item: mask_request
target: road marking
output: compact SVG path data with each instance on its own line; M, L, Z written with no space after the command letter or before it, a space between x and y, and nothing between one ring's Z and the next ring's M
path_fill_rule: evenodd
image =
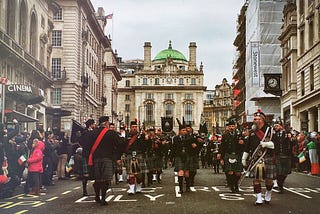
M156 201L157 198L164 196L164 194L153 196L146 194L145 195L146 197L150 198L150 201Z
M292 190L292 188L288 188L284 187L284 189L288 191L301 196L306 198L311 199L312 197L305 195L296 191Z
M59 197L53 197L51 198L46 200L47 202L52 201L58 198Z
M29 211L27 210L21 210L21 211L14 213L17 214L21 214Z
M80 186L78 187L72 188L75 190L82 188Z
M70 193L72 191L66 191L61 194L64 195Z
M45 204L44 202L39 202L39 203L31 207L38 207Z
M176 197L181 197L181 194L179 192L180 187L179 186L175 186Z

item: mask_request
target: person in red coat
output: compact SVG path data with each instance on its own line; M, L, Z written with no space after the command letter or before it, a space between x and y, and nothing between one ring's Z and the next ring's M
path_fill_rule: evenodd
M26 183L27 188L31 183L32 191L28 193L34 195L39 195L40 189L40 177L42 172L43 174L43 153L45 146L45 144L41 141L36 138L33 140L32 147L32 152L30 156L26 162L26 167L28 167L28 175Z

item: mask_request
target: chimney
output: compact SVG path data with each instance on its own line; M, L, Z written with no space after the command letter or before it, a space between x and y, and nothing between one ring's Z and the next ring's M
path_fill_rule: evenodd
M151 68L151 42L145 42L144 47L144 70L150 70Z
M103 8L104 7L98 7L98 10L95 15L96 15L96 17L100 26L104 33L106 24L105 12Z
M189 70L194 71L196 70L196 51L197 45L196 47L196 42L190 42L189 47Z

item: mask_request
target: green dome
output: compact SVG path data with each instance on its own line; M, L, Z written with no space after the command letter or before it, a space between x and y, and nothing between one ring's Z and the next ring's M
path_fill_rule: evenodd
M170 57L170 58L174 60L178 60L187 61L184 55L180 52L176 50L172 49L171 41L170 40L168 49L163 50L157 54L153 60L153 61L157 61L164 60Z

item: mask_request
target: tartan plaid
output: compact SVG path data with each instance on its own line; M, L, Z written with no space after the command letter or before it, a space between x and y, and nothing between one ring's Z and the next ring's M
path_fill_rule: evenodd
M287 175L291 173L291 157L287 156L289 157L279 157L276 159L276 163L277 175Z
M140 173L147 173L148 171L148 169L146 163L146 159L144 154L138 154L137 153L136 158L138 162L138 165L140 169ZM131 168L131 164L130 164L132 159L132 155L131 154L127 154L126 167L127 174L130 174Z
M199 165L199 158L194 156L191 156L190 159L190 166L189 170L191 171L195 171L200 168Z
M241 172L243 169L242 162L241 157L242 159L242 155L240 154L236 154L235 156L237 161L235 163L231 163L230 164L229 159L231 155L227 153L226 153L224 157L224 172L231 172L229 171L236 172Z
M116 167L115 163L112 159L106 158L95 158L93 163L94 169L94 177L96 181L101 181L99 182L106 181L110 181L113 177Z
M277 172L276 174L277 169L276 171L276 165L274 164L274 160L273 155L270 155L266 154L264 158L265 170L265 179L272 179L272 180L276 178Z
M183 158L185 159L183 161L182 158L178 156L178 157L175 158L175 160L174 167L175 165L174 171L178 172L179 171L181 170L188 171L190 170L190 157Z
M161 169L163 165L163 160L162 156L151 155L146 158L146 164L148 169L150 170L157 169Z

